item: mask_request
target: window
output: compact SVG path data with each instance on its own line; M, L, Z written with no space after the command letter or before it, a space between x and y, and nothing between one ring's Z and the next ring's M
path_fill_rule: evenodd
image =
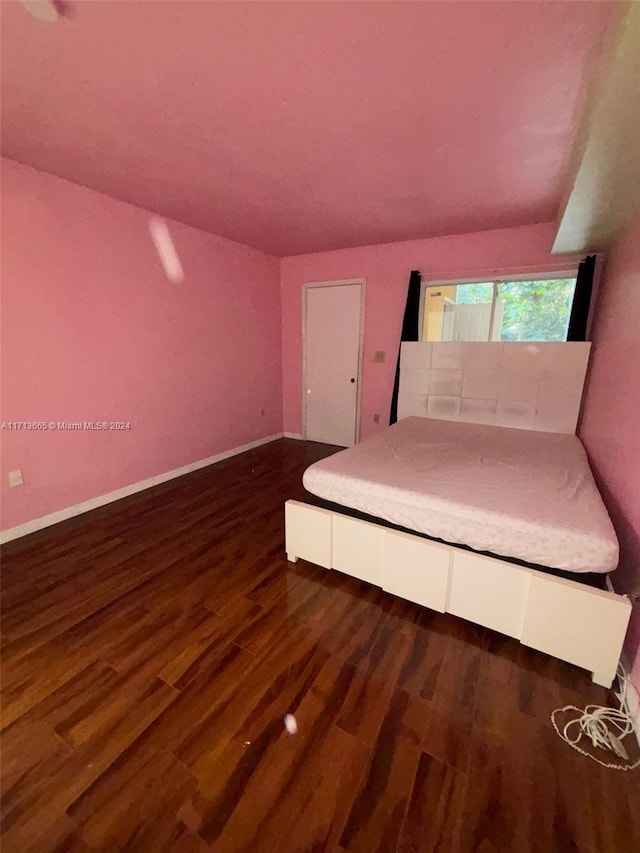
M423 289L422 340L427 341L565 341L574 293L576 278L572 276L560 278L497 279L493 281L434 284L426 282Z

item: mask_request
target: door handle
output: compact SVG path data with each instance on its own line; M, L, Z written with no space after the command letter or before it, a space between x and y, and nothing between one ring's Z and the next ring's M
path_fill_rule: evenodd
M355 378L352 377L350 380L350 383L355 383Z

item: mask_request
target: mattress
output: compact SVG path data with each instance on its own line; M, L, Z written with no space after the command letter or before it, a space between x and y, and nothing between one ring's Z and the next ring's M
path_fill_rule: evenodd
M576 436L412 417L403 420L362 443L311 465L303 476L304 487L314 495L432 537L478 550L570 572L609 572L617 567L619 542L594 481L583 446Z

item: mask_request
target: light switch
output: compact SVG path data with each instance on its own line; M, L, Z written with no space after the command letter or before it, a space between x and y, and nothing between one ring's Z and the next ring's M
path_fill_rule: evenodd
M380 414L377 413L373 415L373 422L377 424L381 423L380 422Z
M382 363L385 362L385 352L383 351L375 351L374 356L374 362L378 363Z
M8 478L9 486L12 487L18 486L23 484L23 478L21 470L17 469L8 473Z

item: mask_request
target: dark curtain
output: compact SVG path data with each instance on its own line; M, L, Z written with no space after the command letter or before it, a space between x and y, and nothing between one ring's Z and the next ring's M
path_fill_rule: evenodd
M419 341L419 313L421 282L421 273L415 270L411 272L403 321L400 341ZM399 346L396 370L392 397L389 424L397 423L397 415L400 373L400 346Z
M567 334L567 341L585 341L592 293L595 268L596 256L592 255L585 258L579 265Z

